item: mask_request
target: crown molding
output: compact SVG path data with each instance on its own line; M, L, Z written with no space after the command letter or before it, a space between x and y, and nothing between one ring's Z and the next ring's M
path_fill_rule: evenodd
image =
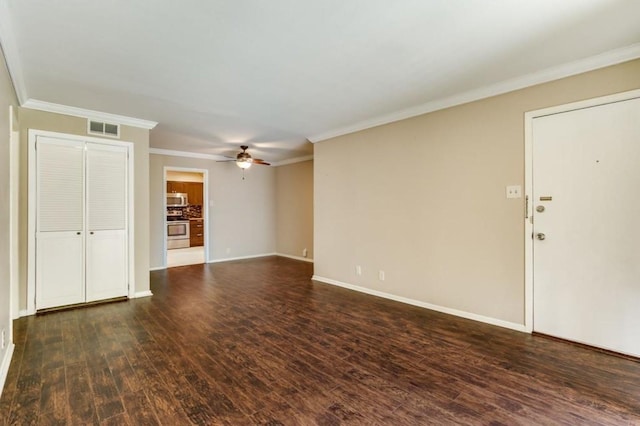
M227 161L231 159L220 155L197 153L185 151L171 150L167 149L149 148L149 154L172 156L181 157L222 161ZM275 167L306 161L313 160L313 155L306 156L289 159L278 162L272 162L271 165Z
M313 160L314 156L313 155L310 155L306 156L298 157L281 161L270 163L275 167L282 166L297 163L306 161Z
M389 114L362 121L312 136L307 139L314 143L378 126L463 104L548 82L640 58L640 42L626 47L612 50L607 52L540 71L456 95L436 100Z
M198 153L183 151L163 149L153 148L149 148L149 154L172 156L181 157L212 160L220 161L231 160L227 157L219 155Z
M141 128L151 130L158 124L157 122L119 115L70 106L60 104L52 103L30 98L22 103L22 107L43 111L73 116L95 120Z
M10 19L11 15L7 0L0 0L0 48L5 59L9 74L13 84L16 95L20 104L26 101L28 97L24 80L24 75L20 59L18 52L17 45L13 36L14 33Z

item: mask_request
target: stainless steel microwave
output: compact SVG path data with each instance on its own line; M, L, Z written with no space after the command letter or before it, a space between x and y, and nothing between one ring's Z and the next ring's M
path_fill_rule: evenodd
M186 193L166 193L166 207L184 207L188 205L188 198Z

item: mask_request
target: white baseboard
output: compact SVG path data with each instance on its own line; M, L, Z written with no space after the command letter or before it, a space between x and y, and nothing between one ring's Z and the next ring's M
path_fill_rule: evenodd
M19 317L23 317L31 315L33 315L29 313L28 310L24 309L26 310L20 310L19 313Z
M266 254L248 255L250 256L233 257L229 258L217 259L207 261L207 263L218 263L232 261L237 260L241 260L257 258L272 256L276 256L278 254L274 253L264 253Z
M15 347L15 345L11 342L8 346L1 364L0 365L0 397L3 391L7 376L12 357Z
M308 258L296 256L280 253L276 253L277 256L284 257L296 260L308 262L313 263L313 259L312 258Z
M149 269L150 273L152 271L163 270L167 268L164 266L160 266L158 267L153 267Z
M527 332L525 325L511 322L454 309L403 297L355 285L350 284L327 278L314 275L311 279L321 282L376 296L440 312L501 327L522 332Z
M143 291L134 293L133 297L131 298L136 298L149 297L153 295L151 291L149 290L145 291Z

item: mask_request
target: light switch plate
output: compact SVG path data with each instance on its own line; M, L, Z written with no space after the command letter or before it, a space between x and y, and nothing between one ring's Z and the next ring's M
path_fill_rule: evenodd
M506 198L508 199L517 198L521 198L522 196L522 190L520 185L514 185L510 186L506 186Z

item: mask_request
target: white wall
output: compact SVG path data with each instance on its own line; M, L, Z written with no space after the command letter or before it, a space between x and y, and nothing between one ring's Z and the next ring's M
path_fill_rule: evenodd
M209 206L209 222L205 224L209 239L209 261L248 256L252 256L276 253L276 197L275 170L271 167L255 165L245 172L245 180L242 179L242 171L233 162L219 163L213 160L150 154L150 221L151 225L150 246L150 265L152 269L163 267L164 218L166 213L163 207L166 188L163 187L163 175L165 167L204 169L208 170Z
M11 341L12 328L11 307L12 294L10 287L10 213L11 209L10 200L10 170L14 165L10 164L10 106L17 107L17 100L4 58L4 54L0 50L0 332L4 332L5 338L4 348L0 346L0 395L5 381L13 349L13 345Z

